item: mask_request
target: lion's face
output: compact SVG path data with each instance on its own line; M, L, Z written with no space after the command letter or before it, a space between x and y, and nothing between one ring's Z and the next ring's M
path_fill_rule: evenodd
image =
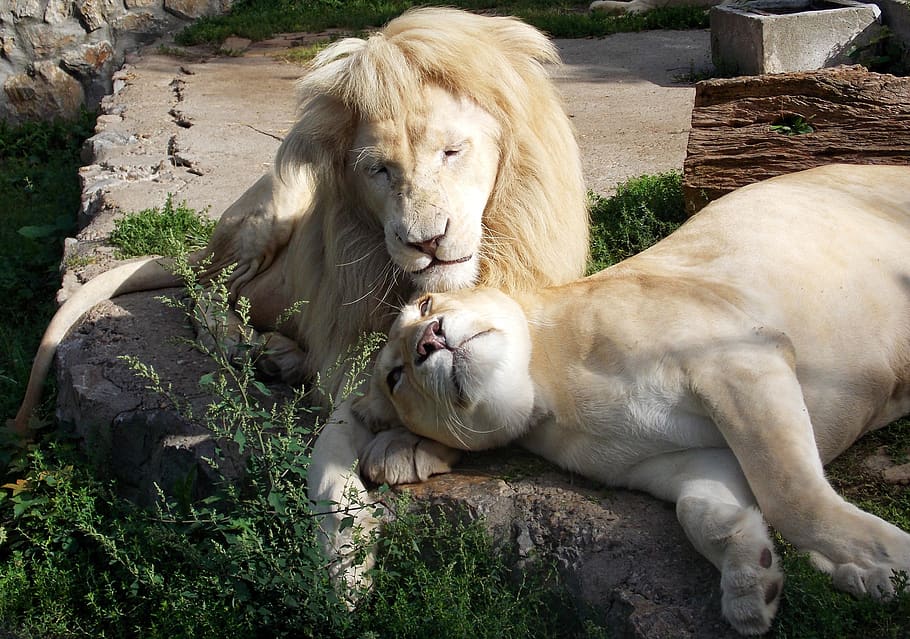
M391 329L389 339L379 354L367 395L356 403L355 410L380 427L400 421L411 431L455 448L476 450L504 445L520 436L527 426L534 398L534 390L529 371L531 344L525 315L516 302L501 292L491 289L473 289L452 294L427 294L405 307Z
M469 99L457 97L438 87L425 87L420 110L404 113L390 120L361 122L357 129L348 165L354 189L362 195L365 205L383 226L387 250L394 263L409 276L415 287L422 291L443 291L472 286L477 280L484 212L495 184L500 157L499 148L500 129L493 117Z

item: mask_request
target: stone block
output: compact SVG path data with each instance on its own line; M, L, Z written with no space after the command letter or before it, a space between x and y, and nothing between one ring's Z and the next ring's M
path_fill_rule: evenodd
M57 118L72 119L78 116L80 108L84 103L84 93L81 84L52 61L40 61L33 64L28 72L11 75L3 84L3 88L9 102L18 119L47 120Z
M98 104L104 96L110 93L112 89L112 75L115 62L115 53L112 44L106 40L95 43L83 45L65 52L62 57L61 66L82 83L85 94L86 103L92 107Z
M865 4L849 0L802 0L783 2L776 0L758 0L742 4L732 4L713 7L710 13L712 56L715 67L727 74L755 75L813 70L851 62L848 53L852 47L867 44L879 34L881 10L874 4Z
M75 22L66 22L61 24L32 23L28 24L22 24L19 29L21 43L31 54L32 59L44 59L58 56L61 52L83 42L86 38L86 32Z

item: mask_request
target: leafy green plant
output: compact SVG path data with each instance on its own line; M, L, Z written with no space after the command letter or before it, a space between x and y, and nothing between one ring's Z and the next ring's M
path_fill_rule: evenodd
M59 284L58 266L64 237L73 233L80 200L80 186L77 172L82 144L94 128L94 115L85 111L75 122L26 123L15 128L0 120L0 262L0 296L5 300L0 310L0 338L5 346L0 352L0 409L5 417L11 416L18 405L41 333L54 308L54 296Z
M108 242L118 248L118 258L127 258L148 255L176 256L189 250L194 250L205 246L215 227L215 221L187 206L185 202L175 206L169 194L163 207L155 207L131 214L116 220Z
M908 67L906 62L907 56L907 47L891 28L883 26L876 35L867 42L860 45L854 45L848 50L847 55L854 63L860 64L872 71L880 73L889 73L895 75L907 75Z
M595 637L601 629L593 621L586 624L569 600L552 565L544 559L521 571L508 566L502 558L510 553L494 548L491 537L477 522L465 523L466 517L440 512L411 512L406 494L396 503L397 519L386 527L380 545L379 568L374 583L375 589L365 597L360 613L369 617L369 629L379 637L459 639L514 637Z
M806 118L798 114L788 114L780 117L774 123L770 125L770 130L780 134L789 136L813 133L814 129Z
M813 567L806 555L797 551L790 545L778 539L787 580L782 596L781 607L772 629L773 636L778 639L817 639L874 637L882 639L902 639L910 634L910 595L906 573L894 578L899 595L887 603L868 598L857 598L834 589L830 578Z
M611 198L605 198L591 193L591 254L588 267L588 273L596 272L634 255L671 233L686 219L685 207L682 191L682 176L680 172L668 172L663 174L642 176L620 184Z

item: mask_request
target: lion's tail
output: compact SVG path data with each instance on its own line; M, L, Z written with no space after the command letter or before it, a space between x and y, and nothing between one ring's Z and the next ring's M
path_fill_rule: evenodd
M28 439L28 423L34 409L40 400L44 381L48 373L58 346L72 326L78 321L81 316L99 302L127 293L177 286L183 281L168 268L161 258L147 257L118 266L95 277L73 293L57 311L44 333L34 359L24 397L15 419L7 423L18 437Z

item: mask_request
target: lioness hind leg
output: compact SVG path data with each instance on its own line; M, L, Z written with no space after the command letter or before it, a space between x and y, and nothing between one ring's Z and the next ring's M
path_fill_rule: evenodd
M816 445L814 431L795 371L792 357L781 356L788 351L785 338L773 341L746 343L737 352L728 347L723 358L699 369L695 381L714 420L735 455L764 516L787 540L814 558L815 565L831 575L835 587L859 595L887 598L893 593L893 573L910 571L910 535L891 524L846 502L827 481Z
M726 449L692 449L655 458L637 468L631 486L643 489L659 497L676 502L677 517L692 545L721 572L722 611L725 618L739 633L749 635L762 634L768 630L778 607L783 584L783 574L766 524L756 505L746 480L733 453Z

